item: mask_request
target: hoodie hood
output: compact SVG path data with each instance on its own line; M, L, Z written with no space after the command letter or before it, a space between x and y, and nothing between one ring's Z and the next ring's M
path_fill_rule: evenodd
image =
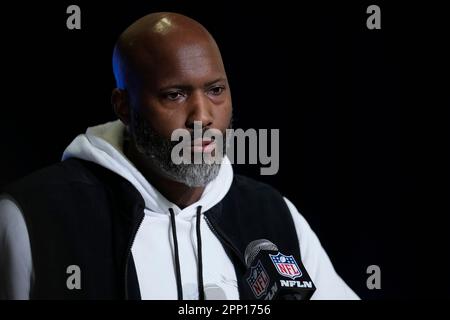
M195 213L195 208L201 204L203 212L207 211L224 198L230 188L233 178L233 171L232 166L228 158L224 157L218 176L206 186L201 198L196 202L185 208L181 209L162 195L141 173L125 155L123 151L123 141L125 126L119 119L115 121L88 128L85 134L78 135L66 149L63 154L62 161L71 158L76 158L93 162L106 168L112 171L126 179L139 191L144 199L146 208L146 214L169 214L169 208L172 208L177 216L190 219Z

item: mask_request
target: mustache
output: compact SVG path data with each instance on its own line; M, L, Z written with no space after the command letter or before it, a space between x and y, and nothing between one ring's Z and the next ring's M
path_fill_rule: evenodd
M205 135L208 130L204 130L200 135L197 131L197 137L194 132L189 131L189 139L186 138L186 136L179 136L172 138L167 139L167 143L174 146L182 142L183 145L190 146L198 145L204 142L212 143L216 141L216 140L224 142L226 139L226 130L213 129L215 134L211 134Z
M200 130L202 131L191 129L192 128L186 129L181 129L186 131L189 135L189 140L185 138L179 137L173 141L172 138L169 138L170 144L175 145L182 141L188 145L194 145L196 140L197 142L199 138L209 141L213 142L218 138L223 141L226 141L227 131L232 129L232 120L230 120L230 123L226 129L221 129L210 127L205 127Z
M165 145L167 147L172 147L178 144L183 138L172 140L173 133L170 137L165 137L157 133L151 125L143 118L139 112L133 112L132 118L134 123L127 127L126 134L126 139L132 138L134 141L136 137L136 129L140 127L140 131L141 140L151 139L153 144L161 145ZM206 126L201 128L201 134L198 133L199 129L198 127L195 131L192 127L175 129L174 131L179 129L187 131L189 135L190 139L184 139L183 141L187 144L193 145L196 138L205 138L205 132L212 132L216 134L208 135L206 137L215 142L217 134L225 142L228 129L233 129L234 118L232 114L229 122L228 127L222 130L211 126ZM200 136L195 136L195 133Z

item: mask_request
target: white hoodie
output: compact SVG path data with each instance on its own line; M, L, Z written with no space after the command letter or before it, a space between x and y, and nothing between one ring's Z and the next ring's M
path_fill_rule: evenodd
M87 132L76 137L63 153L63 160L72 157L94 162L120 175L131 183L141 194L145 202L144 219L136 235L132 250L142 299L177 299L177 289L175 271L174 245L170 221L169 208L174 209L178 244L181 276L184 299L198 299L197 267L197 244L195 220L197 207L201 204L203 213L222 200L230 188L233 178L232 167L227 158L222 164L218 176L207 185L200 199L195 203L183 209L172 203L154 188L125 156L123 152L123 139L124 125L119 120L87 129ZM33 276L31 252L26 225L20 210L6 194L0 200L0 257L10 257L0 260L0 298L17 299L27 299ZM292 215L299 240L303 263L317 288L312 299L359 299L356 295L337 274L318 239L305 220L290 201L285 199ZM206 299L239 299L239 295L234 267L216 236L210 230L202 216L200 227L202 236L203 277Z

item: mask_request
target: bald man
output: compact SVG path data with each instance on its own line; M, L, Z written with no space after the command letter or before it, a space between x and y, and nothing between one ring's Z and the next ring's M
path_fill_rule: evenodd
M223 133L232 125L232 104L229 84L218 46L207 30L197 22L187 17L172 13L154 13L146 16L135 22L120 35L113 53L113 68L117 84L111 99L118 120L86 129L86 133L77 136L64 152L61 162L38 171L4 188L0 201L0 298L8 299L255 299L246 286L244 252L250 242L257 239L269 239L283 252L303 263L316 287L312 299L358 299L355 294L336 273L326 253L309 225L291 202L269 186L234 173L225 153L218 152L221 140L202 139L189 142L190 153L198 155L212 149L221 161L176 164L170 155L174 145L171 136L179 128L193 133L197 123L203 132L210 129Z

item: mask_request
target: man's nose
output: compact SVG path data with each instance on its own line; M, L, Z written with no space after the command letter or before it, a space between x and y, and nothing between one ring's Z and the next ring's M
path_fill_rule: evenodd
M189 114L186 123L186 127L190 129L194 129L194 121L200 121L202 125L202 128L206 128L211 126L213 122L212 108L212 104L209 100L205 93L200 91L197 91L192 93L192 94L189 98L189 104L188 108L189 110Z

